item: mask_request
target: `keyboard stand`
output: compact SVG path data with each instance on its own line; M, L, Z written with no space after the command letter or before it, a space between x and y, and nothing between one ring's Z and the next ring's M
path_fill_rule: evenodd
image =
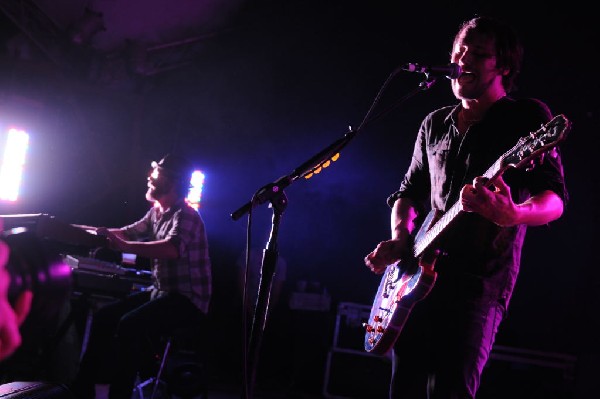
M67 316L60 324L56 332L49 343L44 353L46 361L42 364L49 364L52 356L67 333L77 320L85 316L85 324L79 356L80 361L86 349L90 331L92 318L93 318L93 304L88 294L83 294L75 300L70 300L70 310Z

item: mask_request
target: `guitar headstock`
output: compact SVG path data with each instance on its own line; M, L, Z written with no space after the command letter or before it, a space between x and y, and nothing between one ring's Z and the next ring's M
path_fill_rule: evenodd
M536 131L532 132L521 138L515 147L514 147L503 156L503 164L511 164L517 168L530 163L535 158L541 155L545 152L555 147L561 142L566 139L567 135L570 131L571 123L564 115L561 114L556 116Z

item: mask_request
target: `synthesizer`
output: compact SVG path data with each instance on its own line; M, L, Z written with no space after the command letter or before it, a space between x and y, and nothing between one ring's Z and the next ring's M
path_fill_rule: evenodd
M145 290L152 285L150 271L124 267L116 263L83 256L73 255L64 255L64 262L71 267L73 280L73 290L80 293L93 295L115 297L121 297L134 292Z

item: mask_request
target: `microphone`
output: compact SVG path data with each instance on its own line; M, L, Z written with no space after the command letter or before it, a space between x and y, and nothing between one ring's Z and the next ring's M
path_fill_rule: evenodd
M440 66L430 66L422 65L415 63L408 63L401 66L400 69L406 71L410 72L423 73L427 75L444 76L450 79L455 79L459 77L462 71L459 65L455 63L451 63L446 65Z

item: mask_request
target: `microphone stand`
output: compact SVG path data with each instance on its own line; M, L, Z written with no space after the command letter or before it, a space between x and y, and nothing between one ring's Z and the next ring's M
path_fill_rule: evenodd
M418 88L411 92L391 107L374 118L369 118L384 90L391 80L402 69L399 68L392 72L378 93L372 105L359 127L355 130L350 129L345 135L332 143L292 171L290 175L285 175L273 182L262 187L255 193L250 201L243 205L231 214L232 220L237 220L245 214L251 215L252 210L257 206L268 201L273 209L272 225L271 232L267 246L263 251L259 285L248 345L244 354L244 380L243 399L252 399L262 338L267 319L269 300L278 257L278 245L277 241L282 214L288 203L284 189L300 177L308 177L328 162L346 146L367 123L379 118L393 109L418 92L430 89L437 80L435 76L425 73L426 79L419 84Z
M294 170L290 175L283 176L274 182L266 185L259 189L250 201L231 214L232 219L236 220L246 213L250 213L255 206L269 201L273 209L272 228L267 246L263 253L258 292L250 334L244 372L246 385L244 391L244 398L248 399L252 398L261 343L267 317L269 300L278 257L278 245L277 241L282 214L288 203L284 188L300 177L305 176L311 173L333 157L355 137L356 131L351 130L341 138L334 142Z
M290 175L283 176L274 182L266 185L259 189L250 201L231 214L232 220L238 220L243 214L251 212L253 208L268 201L273 209L272 228L267 246L263 253L258 292L254 312L244 367L245 384L243 398L248 399L252 398L261 343L267 317L270 294L278 257L278 245L277 241L281 219L288 202L284 189L300 177L308 175L328 161L337 154L355 137L357 131L350 130L341 138L337 140L295 169Z
M250 332L250 338L248 346L250 355L248 361L250 365L249 370L244 372L249 373L250 384L246 389L249 398L253 397L253 389L255 381L259 355L263 332L265 328L272 285L278 258L278 245L277 241L281 219L284 211L287 205L287 198L283 190L273 196L270 201L273 210L272 227L267 247L263 250L263 254L258 291L258 295L256 301L252 326Z

